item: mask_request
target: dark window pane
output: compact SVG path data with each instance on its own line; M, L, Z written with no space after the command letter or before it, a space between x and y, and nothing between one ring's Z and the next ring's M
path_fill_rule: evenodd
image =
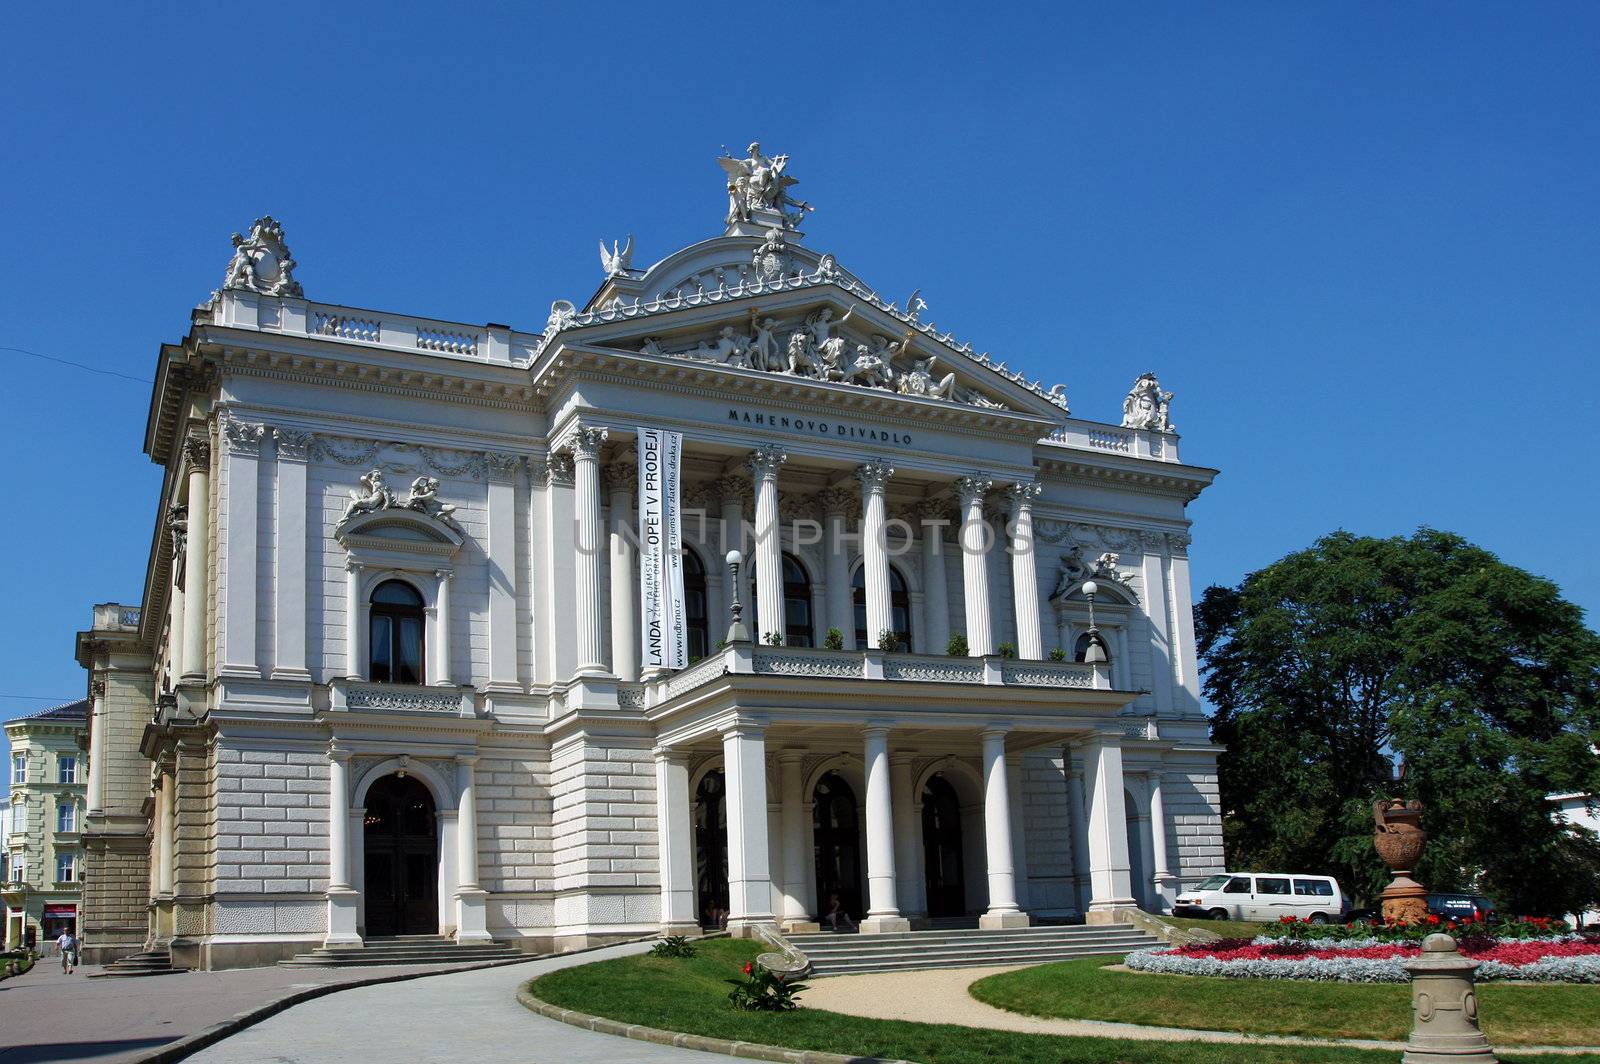
M370 658L369 679L375 682L392 682L392 626L390 617L375 613L370 620Z
M398 619L398 643L396 652L395 673L399 683L420 684L422 675L421 656L422 622L415 618L406 617Z
M420 607L424 604L421 596L413 587L401 581L389 580L378 586L373 592L371 601L376 604L384 604Z

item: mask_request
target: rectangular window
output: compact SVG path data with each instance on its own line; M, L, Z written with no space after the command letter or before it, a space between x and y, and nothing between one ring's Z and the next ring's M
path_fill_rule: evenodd
M25 878L25 869L23 856L21 852L17 852L13 854L11 861L11 877L13 882L22 882Z
M75 857L70 854L62 854L57 856L57 867L56 882L74 882L75 864Z
M58 758L59 782L63 784L77 784L77 757L68 755L63 755Z
M27 770L26 755L18 753L13 755L12 768L12 785L27 783Z
M1295 894L1299 896L1316 897L1333 897L1333 887L1331 883L1323 880L1311 880L1295 879L1293 882Z
M1234 877L1224 889L1224 893L1233 894L1250 894L1252 889L1250 877Z
M58 805L57 832L72 832L76 830L75 817L75 806L69 802Z
M1257 877L1257 892L1266 895L1290 895L1290 881L1284 878Z

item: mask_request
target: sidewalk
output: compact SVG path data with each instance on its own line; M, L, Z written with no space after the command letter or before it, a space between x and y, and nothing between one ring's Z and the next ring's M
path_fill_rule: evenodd
M91 1061L101 1064L125 1064L152 1050L241 1013L307 988L403 973L460 971L462 965L290 970L276 967L127 978L87 979L86 973L100 969L81 966L74 975L62 974L59 958L46 956L25 975L0 982L0 1064ZM523 963L508 966L507 980L528 968Z

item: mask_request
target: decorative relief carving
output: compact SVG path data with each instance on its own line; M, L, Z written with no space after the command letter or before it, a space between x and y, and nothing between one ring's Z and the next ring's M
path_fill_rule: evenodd
M255 220L248 238L239 233L232 234L233 256L226 271L223 286L224 290L244 290L277 296L301 297L303 293L301 286L292 276L296 264L285 242L282 225L269 215Z
M167 509L167 522L173 556L179 566L181 566L185 551L187 536L187 506L173 505ZM177 575L181 581L181 570Z
M1064 663L1051 664L1041 663L1017 663L1003 662L1001 668L1002 683L1009 684L1078 689L1087 689L1093 686L1094 672L1092 666Z
M281 427L276 427L272 430L277 458L286 460L303 461L308 459L313 448L315 440L314 433Z
M636 493L638 482L638 468L635 462L614 460L602 467L601 474L604 485L608 492L613 493L619 492ZM687 493L685 493L685 502L689 502Z
M482 455L484 472L488 479L502 482L515 480L523 464L522 456L501 452L486 452Z
M1124 400L1122 426L1126 428L1143 429L1169 433L1175 431L1169 416L1170 406L1174 393L1162 391L1155 373L1145 373L1138 378Z
M261 444L267 433L267 425L240 421L230 417L224 417L220 423L223 438L230 454L259 455Z
M604 443L608 436L608 428L578 425L567 442L567 446L575 459L590 460L597 461Z
M452 692L435 692L419 689L408 689L399 685L376 685L349 688L346 703L349 709L372 709L426 712L459 712L461 705L461 694Z
M1014 483L1007 486L1006 491L1009 497L1013 513L1017 513L1025 509L1031 508L1032 502L1042 495L1043 488L1038 482L1030 481L1022 483Z
M893 476L895 470L883 462L867 462L856 467L853 474L867 493L882 493L889 478Z
M825 517L836 514L848 517L859 509L860 501L859 494L843 490L836 487L829 487L818 491L813 498L819 510Z
M573 486L575 482L575 468L571 454L561 453L552 453L549 457L545 469L546 483L550 486Z
M982 499L992 487L993 483L991 479L977 475L969 475L957 478L954 482L959 499L964 510L970 507L974 502Z
M670 676L667 681L667 697L672 698L685 691L690 690L723 674L725 670L725 664L721 654L715 654L693 665Z
M95 700L99 700L105 698L106 688L106 682L102 679L98 679L91 682L91 697Z
M1051 598L1058 599L1075 594L1085 582L1091 579L1115 584L1136 603L1138 597L1130 582L1130 578L1117 569L1121 557L1115 552L1104 552L1091 562L1087 560L1082 543L1073 543L1061 557L1061 572Z
M1188 548L1192 541L1190 534L1181 533L1168 533L1167 540L1169 549L1173 556L1180 557L1187 557Z
M777 278L790 272L791 263L781 229L774 227L768 230L763 244L756 249L752 257L752 268L758 277L769 280Z
M373 469L359 479L360 489L349 491L349 501L339 520L340 525L357 515L388 509L405 509L425 514L458 531L462 530L453 515L456 506L442 503L438 498L439 481L434 477L420 476L413 481L408 492L403 496L388 488L381 469Z
M182 452L183 456L193 468L209 468L211 456L211 443L208 437L202 434L192 434L185 437L182 446Z
M619 708L630 709L643 709L645 705L645 693L642 685L622 684L617 688L617 699Z
M860 678L862 674L862 657L854 653L831 654L824 652L788 653L758 650L754 658L754 672L764 674L835 678Z
M984 671L982 662L975 660L936 660L895 658L891 656L884 660L884 677L890 679L941 682L982 683Z
M775 479L779 469L787 459L787 454L775 445L766 445L751 452L746 461L753 477L758 480Z
M739 475L728 475L716 480L712 486L718 494L723 505L736 500L742 508L748 508L753 498L753 486L750 481Z

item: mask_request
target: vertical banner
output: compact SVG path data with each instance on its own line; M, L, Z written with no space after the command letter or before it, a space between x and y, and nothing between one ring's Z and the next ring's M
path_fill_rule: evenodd
M644 669L679 669L687 666L687 636L685 615L679 484L682 433L640 427L637 431L638 458L641 625L641 662Z

